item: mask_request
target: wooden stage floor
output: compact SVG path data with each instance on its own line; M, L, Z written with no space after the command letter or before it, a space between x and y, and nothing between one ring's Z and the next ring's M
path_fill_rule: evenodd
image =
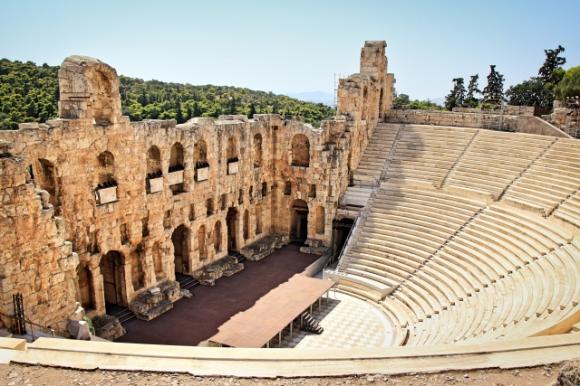
M128 322L124 325L127 330L127 334L117 340L121 342L180 345L195 345L210 338L218 332L218 328L232 316L253 306L256 301L271 290L289 279L296 273L301 272L318 258L318 256L301 253L297 245L289 245L258 262L246 261L244 270L230 277L217 280L215 287L207 287L199 286L193 289L194 296L189 299L185 298L175 303L172 310L149 322L135 319Z

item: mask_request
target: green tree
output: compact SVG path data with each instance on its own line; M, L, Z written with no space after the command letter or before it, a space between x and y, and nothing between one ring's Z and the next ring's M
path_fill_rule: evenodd
M504 99L503 84L504 80L504 76L497 71L495 65L490 65L490 72L487 78L487 84L483 91L483 104L492 107L499 107Z
M539 107L545 110L549 110L552 106L554 98L553 94L549 89L545 87L544 83L541 78L535 77L510 87L506 92L506 95L508 99L508 104L519 106L534 106Z
M445 106L448 110L452 110L455 107L463 107L465 98L465 94L464 79L461 77L453 79L453 87L449 94L446 97L445 102Z
M182 111L182 106L180 101L178 100L176 101L175 110L175 118L178 124L185 122L185 120Z
M406 106L410 104L410 100L409 95L403 93L398 95L397 95L393 103L395 108L400 108Z
M567 70L564 75L562 79L555 88L555 94L557 99L561 101L565 101L572 98L580 98L580 66L576 66Z
M547 84L556 85L562 78L564 74L562 70L562 66L566 63L566 58L560 55L560 53L564 52L565 48L560 45L555 49L550 49L544 50L546 57L544 62L540 69L539 68L538 74L544 83Z
M154 80L146 81L121 75L119 78L122 110L131 120L176 118L180 123L193 117L207 116L216 117L221 114L232 114L247 113L252 104L256 112L281 112L285 115L300 117L306 122L317 125L323 120L334 116L335 110L329 106L302 101L281 95L235 87L207 85L197 86L187 84L167 83ZM59 68L55 66L37 66L31 62L23 62L0 59L0 129L17 129L19 123L30 121L43 122L56 116L58 109L57 105L59 94L57 73Z
M254 104L252 103L250 106L248 114L248 118L252 118L256 113L256 109Z
M474 108L478 106L481 100L476 96L481 94L478 83L479 75L475 74L470 76L470 80L468 86L467 93L464 102L465 106L468 107Z

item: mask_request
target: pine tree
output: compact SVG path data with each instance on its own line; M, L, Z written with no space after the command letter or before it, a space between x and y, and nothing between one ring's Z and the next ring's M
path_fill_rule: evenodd
M255 105L252 103L250 106L250 108L248 114L248 118L253 118L254 114L258 113L256 111Z
M464 79L460 77L461 78L453 78L453 84L454 82L453 88L447 96L445 102L445 106L448 110L452 110L455 107L463 107L465 98L465 94Z
M182 123L184 122L184 118L182 112L182 106L180 101L178 100L177 100L175 109L176 111L175 118L177 122L178 123Z
M190 106L192 105L188 103L186 106L186 113L185 120L186 122L193 118L194 117L194 113L192 107Z
M495 107L499 107L504 99L503 85L504 79L503 75L496 71L496 65L490 65L490 72L487 78L487 84L483 91L483 103Z
M566 62L566 58L558 55L566 50L560 44L556 49L552 50L550 49L544 50L546 58L542 66L539 70L538 73L543 82L549 84L555 85L562 79L564 72L560 69Z
M468 85L467 94L464 102L466 106L474 108L478 106L480 101L476 96L477 94L481 94L481 90L479 88L478 84L479 74L474 75L470 76L470 80Z

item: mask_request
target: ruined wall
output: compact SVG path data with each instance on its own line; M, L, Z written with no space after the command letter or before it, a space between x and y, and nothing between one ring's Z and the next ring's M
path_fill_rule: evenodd
M398 110L392 109L385 114L385 121L393 123L420 124L465 127L503 129L513 131L517 131L517 116L505 116L493 114L459 113L447 111L427 110Z
M362 152L366 146L378 121L383 119L384 114L392 108L394 93L394 76L388 72L388 61L385 55L386 42L382 41L367 41L361 50L360 61L360 73L354 74L344 79L340 79L337 94L337 113L346 117L348 121L348 130L351 134L352 138L351 152L349 160L349 169L353 170L357 168Z
M467 113L431 110L399 110L391 109L385 115L385 122L395 123L431 125L479 128L518 132L559 137L569 137L566 133L538 117L526 115L507 115L488 113Z
M13 285L20 282L19 250L29 244L39 249L54 248L52 261L73 255L77 260L65 268L53 264L45 273L32 269L26 281L35 282L34 276L66 274L67 282L58 288L68 295L49 297L52 302L46 309L35 308L36 299L46 300L48 286L40 287L34 292L25 291L25 306L45 322L66 319L75 300L81 302L91 315L106 313L106 302L126 306L140 293L166 280L175 280L176 273L190 274L227 255L229 249L238 250L272 233L302 240L316 251L331 245L332 225L340 195L347 189L351 169L355 168L376 123L392 98L393 77L386 75L385 43L367 42L361 56L361 72L339 86L340 117L324 122L319 129L298 121L284 120L278 115L224 116L218 119L196 118L178 126L174 120L151 120L131 122L121 114L118 78L113 68L93 58L75 56L65 59L59 73L61 118L42 123L21 124L19 131L0 132L0 138L10 142L21 161L10 170L23 176L30 171L27 189L45 189L47 202L54 207L49 210L62 218L58 222L52 216L21 240L16 237L12 227L2 226L8 236L3 258L14 275L3 281L6 295L19 290ZM59 229L60 245L54 240L56 223L62 224ZM43 260L35 251L29 259L38 263ZM1 191L9 192L12 186L3 185Z
M48 200L48 193L35 188L25 167L23 160L10 154L5 143L0 145L0 187L2 202L0 209L0 238L2 245L0 252L0 324L10 328L13 312L12 295L18 292L23 294L26 308L25 318L35 323L64 332L66 318L71 315L74 309L76 293L75 269L78 263L78 256L72 252L72 244L64 240L62 221L54 216L54 209Z

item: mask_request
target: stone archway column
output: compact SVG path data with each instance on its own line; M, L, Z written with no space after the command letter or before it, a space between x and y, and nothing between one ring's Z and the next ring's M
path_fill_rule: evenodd
M106 313L104 288L103 277L101 273L100 266L93 266L89 265L89 269L93 286L93 294L92 294L95 309L98 315L102 315Z
M156 284L156 278L154 262L153 254L152 249L152 245L147 245L144 250L143 255L142 261L144 274L144 287L147 288L152 286Z
M162 250L163 256L162 261L162 265L165 275L169 281L176 281L175 270L174 251L172 242L168 241L162 245Z
M125 261L122 267L124 272L124 285L121 287L123 291L122 296L126 301L128 306L132 299L134 294L134 290L132 280L132 264Z

